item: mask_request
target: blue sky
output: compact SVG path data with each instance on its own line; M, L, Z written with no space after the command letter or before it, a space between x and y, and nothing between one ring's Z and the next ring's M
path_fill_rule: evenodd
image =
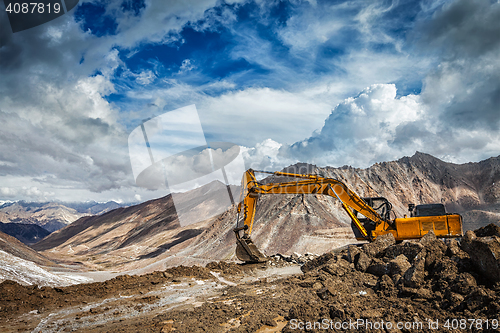
M478 161L500 154L499 126L500 80L498 59L500 48L500 3L488 0L358 1L247 0L153 1L110 0L106 1L82 1L68 14L41 26L13 34L2 6L0 17L0 117L5 125L0 131L0 200L110 200L133 201L156 197L160 194L136 187L128 156L127 139L130 132L145 120L184 106L195 103L207 141L231 141L244 149L247 166L277 170L298 161L321 165L367 167L374 163L413 155L418 150L455 163Z

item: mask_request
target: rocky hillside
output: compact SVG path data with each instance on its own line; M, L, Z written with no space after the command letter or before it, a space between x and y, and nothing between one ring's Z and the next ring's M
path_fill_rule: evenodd
M176 194L176 204L190 211L184 218L203 216L202 222L181 226L171 195L126 208L119 208L98 216L85 216L66 227L53 233L32 247L54 258L63 258L84 262L92 268L103 269L130 269L139 268L156 262L160 255L168 256L173 247L182 248L189 244L209 226L213 219L209 218L215 213L213 209L222 198L227 196L227 190L225 186L216 186L209 184L203 187L181 194ZM209 196L198 196L208 192Z
M7 223L13 223L36 224L51 232L59 229L71 223L86 214L80 213L59 203L41 203L18 201L19 202L7 203L1 206L0 207L0 222Z
M65 202L63 206L74 209L78 212L81 213L93 215L100 215L115 209L126 206L129 206L129 204L120 204L114 201L104 202L86 201L88 202Z
M448 212L457 212L464 215L464 229L471 230L500 220L500 156L476 163L459 164L446 163L430 155L417 152L413 157L405 157L397 161L380 163L374 165L366 169L357 169L348 167L338 168L324 168L318 170L320 174L343 180L355 191L361 195L368 196L380 195L386 197L393 205L399 217L405 214L409 203L443 203L447 208Z
M83 262L93 269L133 270L138 269L152 270L182 264L206 263L219 258L232 259L234 252L235 240L233 230L236 217L235 206L218 216L213 210L217 203L227 197L227 188L209 185L181 194L177 194L175 205L171 195L127 208L120 208L99 216L89 216L83 217L66 227L50 235L31 247L54 259L63 259ZM293 196L263 197L259 204L254 236L260 246L269 253L278 253L309 252L320 253L345 244L355 242L349 227L338 221L337 216L342 214L331 197ZM198 217L203 216L202 222L181 226L175 210L180 206L189 211L186 216ZM239 193L239 188L235 187L232 192Z
M0 286L5 279L9 283L19 283L23 285L34 285L34 288L39 289L35 286L62 286L74 284L90 282L92 279L76 274L70 274L71 270L66 266L62 266L50 260L22 243L15 238L0 232ZM1 332L8 331L2 328Z
M39 265L48 266L56 266L56 264L42 255L38 253L15 238L4 233L0 232L0 250L4 252L14 256L25 260L30 261Z

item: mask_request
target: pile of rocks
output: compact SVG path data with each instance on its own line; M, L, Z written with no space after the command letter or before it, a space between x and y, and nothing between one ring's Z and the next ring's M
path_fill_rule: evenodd
M288 256L279 253L274 255L270 256L269 265L274 266L299 265L302 265L317 258L319 256L311 253L306 253L302 255L296 252Z
M308 262L301 267L305 273L322 270L334 275L349 273L349 268L359 273L368 274L378 278L376 284L372 286L372 290L382 296L401 298L408 297L418 300L433 301L436 308L471 313L479 311L486 315L494 315L500 311L499 297L496 292L500 290L500 228L493 225L474 231L468 231L460 242L456 239L439 240L431 231L418 241L407 241L397 244L392 234L379 236L375 242L358 246L352 245L338 254L329 253Z

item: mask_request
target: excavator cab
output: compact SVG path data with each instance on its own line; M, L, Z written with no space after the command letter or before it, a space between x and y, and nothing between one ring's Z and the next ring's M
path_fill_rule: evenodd
M363 201L367 203L371 208L380 215L380 217L386 221L391 221L392 205L386 198L382 197L362 197ZM369 219L355 210L355 215L367 231L370 236L371 231L375 230L376 222ZM354 221L351 221L351 227L357 239L364 238L359 228L355 225Z
M417 205L413 211L411 216L414 217L435 216L439 216L446 215L447 213L444 205L442 204L420 204L422 205Z

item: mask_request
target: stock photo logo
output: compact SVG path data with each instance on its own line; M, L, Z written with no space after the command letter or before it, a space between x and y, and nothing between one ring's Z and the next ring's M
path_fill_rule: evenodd
M245 171L245 166L240 147L234 144L226 142L207 142L201 124L195 105L185 107L170 111L145 121L131 132L128 139L129 154L135 181L138 186L152 190L170 190L180 224L184 226L202 221L220 214L227 210L234 204L238 202L239 190L230 184L240 184L241 176ZM202 202L210 202L211 209L201 214L192 208Z
M13 33L19 32L25 30L35 27L53 20L65 14L75 7L79 2L79 0L34 0L4 0L5 10L7 13Z

